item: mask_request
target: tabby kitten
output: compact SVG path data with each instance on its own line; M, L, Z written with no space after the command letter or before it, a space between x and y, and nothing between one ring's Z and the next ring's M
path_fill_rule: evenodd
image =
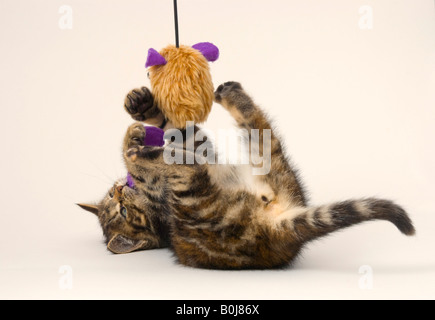
M283 266L292 262L306 243L330 233L365 221L378 219L391 221L404 234L413 235L415 231L411 221L403 209L390 201L372 198L346 201L317 207L308 206L299 180L284 154L281 144L264 113L244 91L239 83L228 82L218 87L215 93L215 100L231 113L239 127L248 130L259 129L259 153L263 150L263 130L271 129L270 160L270 172L262 176L248 176L238 166L202 164L184 165L167 165L163 159L164 148L143 146L146 130L142 123L135 123L128 129L123 146L124 157L127 168L134 180L135 188L130 188L124 179L117 182L104 199L96 206L81 205L86 209L95 213L99 218L107 243L108 249L115 253L126 253L138 250L157 248L170 245L180 263L191 267L222 269L271 268ZM147 111L155 120L155 125L170 127L159 114L158 108L153 104L150 92L144 88L130 93L126 100L126 109L136 119L145 120Z

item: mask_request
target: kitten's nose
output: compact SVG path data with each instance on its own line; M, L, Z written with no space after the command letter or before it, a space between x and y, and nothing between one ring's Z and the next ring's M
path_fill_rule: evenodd
M118 186L115 189L115 195L113 195L117 198L120 198L122 194L122 191L124 186L122 185Z

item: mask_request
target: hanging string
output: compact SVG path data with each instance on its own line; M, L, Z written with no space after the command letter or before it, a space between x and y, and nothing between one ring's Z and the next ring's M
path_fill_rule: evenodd
M179 48L179 38L178 23L177 0L174 0L174 15L175 29L175 33L176 47Z

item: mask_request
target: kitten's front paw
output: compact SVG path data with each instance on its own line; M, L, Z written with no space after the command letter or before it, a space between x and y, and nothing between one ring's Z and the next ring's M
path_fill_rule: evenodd
M228 99L232 100L237 94L238 93L243 92L243 89L240 83L236 82L224 82L226 83L220 85L216 90L214 94L215 96L215 101L219 103L221 103Z
M139 121L145 121L147 117L147 113L153 108L154 103L154 99L150 90L145 87L141 87L143 88L133 90L129 92L125 99L124 104L124 108L131 116L134 120Z
M144 151L145 147L143 146L134 146L130 148L125 152L125 158L131 161L131 162L135 162L140 154Z
M135 146L143 146L144 144L145 139L146 135L146 130L143 124L141 123L135 123L129 127L127 131L127 133L124 140L124 150L127 150Z

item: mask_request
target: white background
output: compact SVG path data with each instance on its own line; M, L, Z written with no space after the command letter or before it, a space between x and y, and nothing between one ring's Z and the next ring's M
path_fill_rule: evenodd
M297 263L286 270L228 272L190 269L176 264L167 249L113 256L105 248L97 219L75 206L75 202L98 201L115 179L125 175L120 150L123 133L132 121L122 109L124 96L130 89L149 84L144 66L148 47L159 49L174 42L172 0L88 1L60 1L0 0L0 85L2 169L0 224L0 298L44 298L66 299L85 298L200 299L343 299L435 298L435 196L435 33L435 9L433 0L266 0L179 0L180 39L184 45L210 40L220 48L221 58L211 66L215 86L229 80L237 80L272 117L294 162L299 169L313 204L369 196L383 197L395 200L406 208L415 222L418 235L413 238L404 237L388 222L373 222L354 227L309 245ZM205 127L213 129L230 127L233 121L216 104ZM367 4L373 8L373 30L361 30L359 8ZM73 29L59 29L60 6L65 4L73 9ZM62 289L59 267L69 265L72 271L72 289ZM365 278L358 270L366 264L373 270L373 286L370 291L359 285Z

